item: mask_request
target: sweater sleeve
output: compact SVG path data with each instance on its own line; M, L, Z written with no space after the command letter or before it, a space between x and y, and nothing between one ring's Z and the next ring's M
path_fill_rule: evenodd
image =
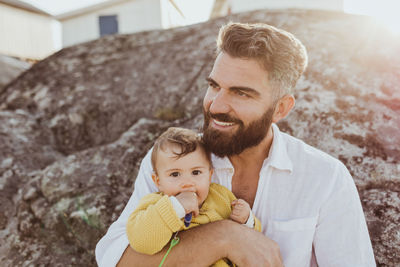
M141 199L137 208L130 216L127 223L126 228L128 239L132 248L137 252L152 255L160 251L169 241L173 233L183 228L183 222L178 217L168 196L163 196L159 194L150 194Z
M262 226L261 222L258 218L257 219L253 213L254 221L254 229L257 231L261 232L262 230Z

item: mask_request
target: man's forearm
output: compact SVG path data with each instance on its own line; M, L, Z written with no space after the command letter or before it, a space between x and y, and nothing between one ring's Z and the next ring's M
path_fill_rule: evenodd
M218 260L227 256L227 252L229 241L227 240L229 236L227 230L234 225L227 221L219 221L199 226L179 233L180 242L170 252L163 266L210 266ZM160 252L154 255L141 254L135 251L129 246L127 247L118 264L117 267L138 266L158 266L165 254L168 248L170 243Z
M230 220L223 220L199 226L179 233L180 241L171 251L166 260L163 266L209 266L221 259L226 257L239 266L246 266L250 267L254 266L283 267L279 247L276 243L259 232L237 223ZM169 246L168 244L161 252L151 256L137 253L129 247L125 251L118 265L119 267L136 266L158 266L166 252Z

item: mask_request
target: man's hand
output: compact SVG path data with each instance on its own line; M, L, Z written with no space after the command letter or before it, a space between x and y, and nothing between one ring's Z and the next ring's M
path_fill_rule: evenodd
M233 201L232 200L231 206L232 204L232 211L230 217L230 219L241 224L245 224L247 221L249 217L251 210L250 206L245 200L241 199L237 199Z
M232 241L228 244L227 257L234 263L239 266L246 266L253 267L251 266L279 267L283 267L283 263L278 244L261 233L247 227L228 220L225 220L226 223L230 222L236 226L232 227L225 226L232 231L229 234L234 241Z
M191 213L192 212L195 217L199 215L199 205L197 195L195 192L184 191L186 192L182 192L175 196L176 198L181 204L185 210L185 214Z

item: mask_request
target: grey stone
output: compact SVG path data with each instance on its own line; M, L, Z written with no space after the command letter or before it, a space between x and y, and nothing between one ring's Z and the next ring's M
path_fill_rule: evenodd
M400 40L365 17L318 11L285 10L281 11L259 11L234 15L201 24L164 31L152 31L129 35L115 35L64 49L37 64L0 91L0 231L0 266L26 265L95 266L94 247L111 223L118 217L131 194L140 162L155 138L168 127L179 125L199 130L202 123L202 101L206 87L205 80L213 65L215 41L219 26L231 20L246 22L266 22L294 33L303 41L309 51L309 67L295 89L296 107L287 119L279 123L280 129L342 160L354 177L364 209L378 266L398 266L400 251L399 201L400 189L400 59Z
M1 93L1 88L3 87L17 77L26 70L30 68L31 64L27 62L11 57L3 55L0 55L0 91Z

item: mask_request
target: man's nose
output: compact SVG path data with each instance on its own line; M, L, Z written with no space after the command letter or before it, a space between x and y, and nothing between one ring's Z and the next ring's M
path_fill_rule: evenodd
M229 97L226 90L225 89L221 89L213 95L210 101L211 101L209 108L209 111L214 114L223 113L227 113L230 111L229 98Z

